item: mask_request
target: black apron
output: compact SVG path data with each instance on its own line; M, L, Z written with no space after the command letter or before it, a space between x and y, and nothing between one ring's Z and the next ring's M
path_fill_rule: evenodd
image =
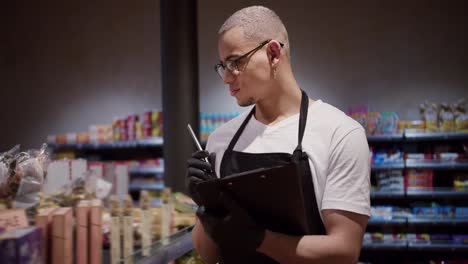
M310 214L311 229L310 234L317 235L325 235L325 229L319 213L317 205L313 182L307 154L302 151L302 140L306 124L309 101L305 92L301 90L302 96L300 110L298 144L292 155L288 153L247 153L235 151L233 149L250 119L255 111L255 106L251 111L246 118L232 139L222 158L220 170L220 177L224 177L236 173L243 172L260 168L267 168L292 163L296 163L299 169L301 176L306 206L309 210ZM260 264L279 263L265 255L257 252L227 252L220 248L221 259L221 263L228 264L251 263Z

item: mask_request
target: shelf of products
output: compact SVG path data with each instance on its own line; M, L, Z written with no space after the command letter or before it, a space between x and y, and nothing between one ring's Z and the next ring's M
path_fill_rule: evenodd
M440 188L434 187L436 188L431 188L427 190L409 191L382 191L376 190L371 192L371 199L410 199L419 200L426 199L424 200L431 199L439 199L462 200L468 200L468 190L457 190L453 188Z
M384 134L382 135L367 135L372 155L371 178L372 187L371 196L371 215L367 230L375 233L365 235L361 254L361 262L380 263L383 252L392 258L392 262L405 263L417 260L421 262L439 258L440 253L445 253L448 260L460 258L465 260L468 249L468 181L468 124L466 110L462 104L452 108L440 105L440 109L433 104L427 103L421 106L422 120L412 121L400 121L393 112L384 113L370 112L364 107L353 109L350 115L362 124L368 134ZM436 234L418 233L405 233L408 232L433 232ZM378 232L397 232L393 234L383 234ZM462 109L456 111L451 109Z
M457 140L464 140L468 139L468 132L435 132L427 133L415 132L410 130L406 130L408 131L405 131L404 136L405 140L410 141L436 141Z
M177 259L193 249L192 238L191 232L193 227L192 226L183 229L165 239L157 241L157 242L151 245L150 256L142 256L142 251L140 250L138 251L131 257L134 263L139 264L165 264Z
M135 183L131 183L129 186L129 191L138 191L142 190L155 191L160 191L164 189L165 187L164 183L149 184L139 183L141 184Z
M411 217L413 218L408 218L407 221L409 226L468 226L468 218L448 218L442 219L438 218L422 217Z
M49 147L57 151L62 150L90 150L113 149L118 149L141 148L153 148L158 147L158 148L163 146L163 141L162 137L157 137L151 138L136 140L122 141L111 142L95 143L87 143L65 144L49 144Z
M440 252L468 252L468 244L464 244L442 243L427 243L409 242L408 245L408 250L411 251L426 251L433 252L435 251Z
M405 162L405 168L412 169L424 169L445 170L468 170L468 161L455 161L433 160L417 160L407 159Z
M378 164L372 164L371 169L372 171L387 170L401 170L405 168L405 165L403 161L399 161L401 162L397 162Z
M468 199L468 190L457 190L453 188L445 188L441 187L443 188L431 188L430 190L414 191L407 191L406 193L406 197L410 199L452 199L463 200Z
M371 199L404 199L405 197L405 192L401 191L372 191L371 194Z
M364 250L368 250L387 251L406 251L408 247L408 243L405 241L397 241L395 242L364 242L362 246L363 251Z
M443 243L428 243L412 242L403 241L399 242L372 242L363 244L362 249L368 251L428 251L432 252L436 251L439 252L468 252L468 244L464 245L465 244Z
M370 219L368 223L368 226L405 226L407 223L407 219L405 218L395 218L391 219Z
M151 175L159 175L164 173L164 168L156 167L138 167L136 168L129 168L128 172L130 173L128 174L134 174Z
M368 134L367 139L369 143L384 142L398 142L403 140L404 138L404 134L402 133L398 133L400 134L396 134L378 135L369 135Z

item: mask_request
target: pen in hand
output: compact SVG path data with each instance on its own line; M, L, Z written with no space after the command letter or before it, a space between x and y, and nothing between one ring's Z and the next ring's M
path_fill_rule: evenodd
M198 150L203 151L203 150L194 132L193 131L193 130L190 125L191 124L187 124L188 129L195 143ZM208 163L209 163L208 159L207 158L203 158L203 162L204 161Z

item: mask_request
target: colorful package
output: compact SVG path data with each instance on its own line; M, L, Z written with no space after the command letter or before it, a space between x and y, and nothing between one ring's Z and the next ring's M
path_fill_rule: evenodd
M41 244L42 236L40 228L34 227L28 227L26 228L16 229L4 233L0 235L0 259L2 264L11 264L42 263L42 246Z

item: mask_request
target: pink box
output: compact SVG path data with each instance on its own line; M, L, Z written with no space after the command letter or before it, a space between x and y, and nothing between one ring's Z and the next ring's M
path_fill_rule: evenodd
M35 222L37 227L41 228L42 236L42 251L43 263L49 263L49 259L51 258L52 240L52 230L53 212L58 208L48 208L44 209L41 209L36 216Z
M90 248L90 252L89 264L100 264L102 261L102 227L101 229L102 221L102 201L98 199L93 199L95 200L91 200L90 217L90 225L89 229L90 233L90 239L89 244Z
M53 228L52 230L53 238L52 245L53 243L52 262L54 264L73 264L73 213L72 208L68 207L64 207L56 210L53 214Z
M76 239L75 264L88 264L88 245L90 209L90 202L84 200L79 202L75 209L76 221Z

